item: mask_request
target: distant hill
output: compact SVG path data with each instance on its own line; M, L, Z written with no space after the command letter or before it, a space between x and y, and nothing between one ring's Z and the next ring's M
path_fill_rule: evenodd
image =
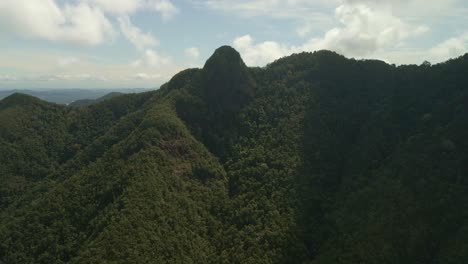
M12 94L16 93L20 93L32 95L45 101L61 104L66 104L66 105L79 100L86 100L84 99L93 100L111 93L115 92L120 93L138 93L148 91L152 89L134 88L136 89L69 89L29 90L0 90L0 100Z
M75 101L69 104L69 106L72 106L79 107L91 105L91 104L103 101L117 96L123 95L125 93L116 92L112 92L96 99L84 99Z
M248 68L239 53L231 47L224 46L216 50L201 69L190 69L180 72L158 90L114 96L82 107L73 107L49 103L28 95L16 93L0 100L0 263L284 263L343 264L422 263L427 264L468 263L468 54L437 65L390 65L382 61L349 59L331 51L295 54L278 60L262 68Z

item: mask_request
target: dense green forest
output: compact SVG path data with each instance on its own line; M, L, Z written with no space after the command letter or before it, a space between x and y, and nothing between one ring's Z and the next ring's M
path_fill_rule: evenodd
M423 264L468 263L468 54L444 63L396 66L379 61L349 59L330 51L297 54L280 59L262 68L247 68L235 49L226 46L218 49L202 69L189 69L179 73L157 91L118 96L83 107L68 107L45 102L27 95L13 94L0 102L0 263L363 263L419 263Z

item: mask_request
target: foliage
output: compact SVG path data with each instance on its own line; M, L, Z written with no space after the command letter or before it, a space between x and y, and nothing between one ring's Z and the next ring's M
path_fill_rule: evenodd
M0 263L370 263L467 263L468 257L468 182L468 121L468 55L440 64L396 66L379 61L349 59L329 51L296 54L276 61L264 68L247 68L235 50L229 47L220 47L202 69L190 69L176 75L158 91L139 94L118 96L83 107L69 107L46 103L30 96L16 94L0 101L0 245Z

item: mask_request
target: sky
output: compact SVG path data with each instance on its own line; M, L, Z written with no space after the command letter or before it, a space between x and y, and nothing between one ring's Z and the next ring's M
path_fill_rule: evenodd
M468 0L195 0L0 0L0 89L91 88L157 88L182 69L201 67L217 47L229 44L239 51L248 66L264 66L281 57L300 52L327 49L357 59L378 59L395 64L420 64L426 60L432 63L438 63L465 54L468 50Z

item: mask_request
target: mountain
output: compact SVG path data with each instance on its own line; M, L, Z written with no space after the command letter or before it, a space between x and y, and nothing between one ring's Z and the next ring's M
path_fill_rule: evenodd
M0 216L0 263L358 263L467 263L468 257L468 144L468 54L438 65L389 65L381 61L348 59L331 51L295 54L278 60L263 68L248 68L234 49L226 46L218 48L202 69L183 70L157 91L117 96L81 108L52 104L24 94L14 94L0 101Z
M59 104L69 104L81 100L93 100L105 96L110 93L139 93L148 91L152 89L137 88L132 89L49 89L27 90L0 90L0 99L7 97L15 93L19 93L31 95L40 99L46 101Z

